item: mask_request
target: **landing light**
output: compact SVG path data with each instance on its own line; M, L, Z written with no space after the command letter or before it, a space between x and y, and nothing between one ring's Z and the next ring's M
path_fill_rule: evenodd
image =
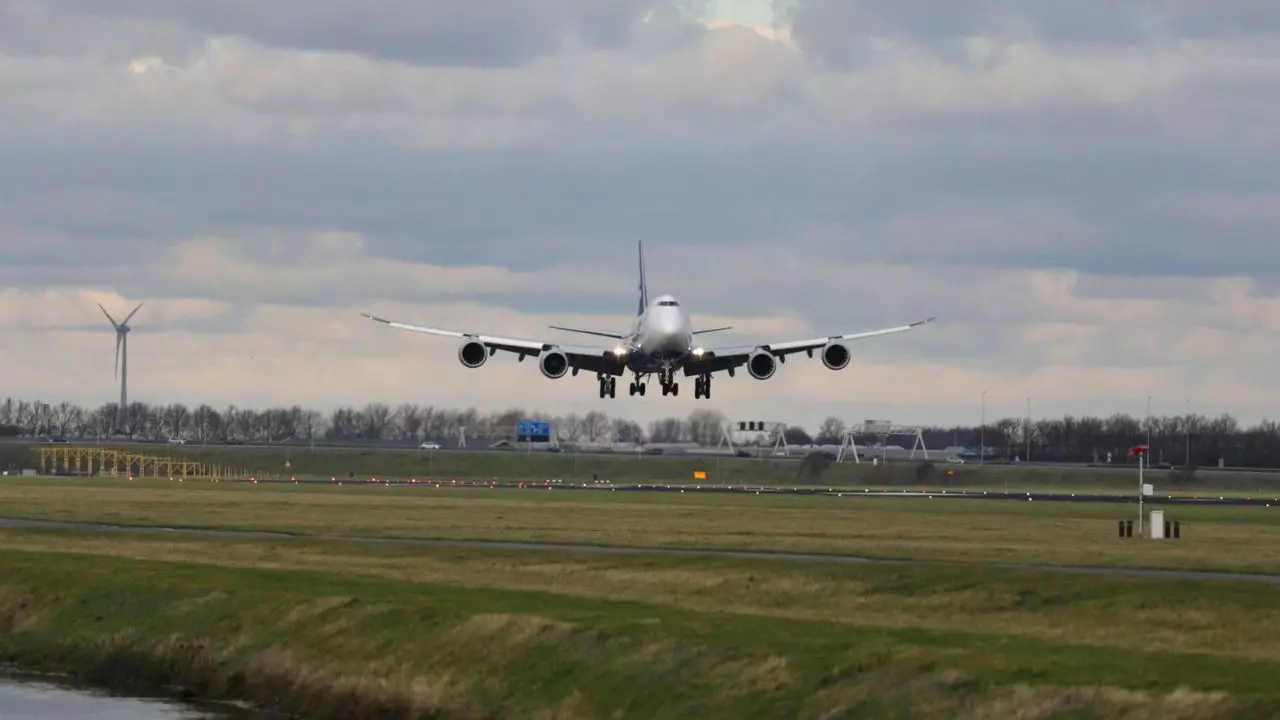
M617 346L613 351L615 355L620 356L626 355L627 353L626 349L621 346Z
M704 348L699 347L692 350L692 354L695 356L699 356L703 355L705 351Z

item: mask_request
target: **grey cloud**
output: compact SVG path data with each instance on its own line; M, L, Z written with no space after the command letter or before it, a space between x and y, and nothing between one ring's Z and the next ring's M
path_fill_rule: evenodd
M1002 41L1036 40L1054 43L1106 43L1129 44L1162 41L1173 38L1199 39L1265 37L1280 34L1280 5L1243 0L1207 3L1196 0L1135 0L1129 3L1104 0L954 0L942 3L925 0L797 0L779 3L792 23L793 37L813 59L839 67L874 59L877 50L870 38L903 38L914 40L944 57L967 63L974 60L967 38L984 37Z
M359 232L375 256L448 265L491 264L535 271L571 260L606 266L619 262L625 278L638 239L667 254L702 247L709 263L723 247L786 242L805 258L936 266L950 269L1054 267L1090 272L1197 276L1243 273L1275 283L1280 249L1259 226L1222 222L1210 215L1190 218L1173 198L1207 193L1280 192L1265 157L1137 144L1097 154L1089 144L980 146L936 142L889 149L871 141L698 148L638 134L631 149L601 152L568 146L500 151L410 151L386 146L332 147L305 152L144 150L80 152L53 148L12 148L0 173L0 206L15 236L80 239L88 252L70 252L70 239L53 246L43 241L0 248L10 267L65 257L61 271L121 254L142 255L198 235L253 236L263 227ZM47 280L47 270L24 275L31 284Z
M182 59L189 57L204 42L201 34L174 20L149 16L105 15L97 14L103 9L100 4L86 3L79 7L61 7L59 2L47 0L6 0L0 4L0 55L23 56L99 57L125 63L141 55L154 55Z
M205 34L245 36L267 44L299 49L348 51L412 62L467 65L487 67L519 64L561 49L566 43L599 48L621 48L634 39L651 42L687 36L695 26L675 16L673 0L473 0L433 0L428 4L411 0L389 0L374 7L356 0L279 0L267 4L250 0L121 0L107 4L86 0L47 0L59 8L111 17L177 22ZM680 3L697 7L701 0Z

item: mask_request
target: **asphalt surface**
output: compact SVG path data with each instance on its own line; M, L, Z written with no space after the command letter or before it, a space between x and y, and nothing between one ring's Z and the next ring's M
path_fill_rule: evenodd
M234 444L192 442L185 445L171 445L164 441L130 440L111 439L107 444L114 446L155 448L163 446L177 451L185 447L222 450L257 449L295 450L300 449L417 452L419 447L413 444L377 443L352 443L337 441L317 442L314 446L304 441L275 444L258 442ZM1034 461L1020 465L1002 461L987 460L989 466L1007 468L1026 467L1046 469L1099 471L1104 472L1136 472L1136 466L1125 463L1103 464L1050 461ZM1206 474L1221 473L1271 475L1280 474L1280 469L1264 468L1202 466L1195 471ZM645 454L645 457L686 458L734 457L733 455L708 448L697 450L672 450L660 455ZM444 453L523 453L521 449L495 449L482 445L465 448L449 447L423 452ZM576 450L578 455L635 455L634 451L593 447ZM769 448L762 459L799 461L804 455L804 449L794 449L788 457L773 457ZM22 439L0 438L0 444L8 443L37 446L56 445L60 443L40 442ZM943 449L930 449L932 461L945 464ZM90 438L68 443L76 446L96 444L97 440ZM863 458L871 458L876 454L863 447ZM891 460L897 462L909 461L894 454ZM1151 472L1168 472L1155 467ZM753 453L747 459L756 459L757 455ZM545 450L537 450L537 454L545 454ZM970 461L969 465L976 465L976 461ZM658 443L655 448L666 444Z
M843 498L909 498L926 499L1136 504L1136 494L1126 494L1007 491L972 491L959 489L877 490L848 487L638 483L574 482L525 483L508 481L418 481L341 478L336 481L345 486L464 487L512 490L584 490L595 491L677 493L689 492L719 494L819 496ZM1158 495L1147 497L1143 502L1167 505L1280 507L1280 496L1242 497L1220 496L1203 496L1185 497ZM312 478L297 478L297 484L334 484L334 479ZM262 480L261 484L295 484L292 480ZM250 482L244 480L222 482Z
M132 526L7 518L0 518L0 528L54 530L128 534L176 534L196 536L251 539L298 539L404 545L426 547L546 552L715 557L791 562L889 565L904 566L924 564L963 567L982 567L1024 571L1062 573L1120 578L1140 578L1188 581L1247 581L1280 585L1280 575L1222 572L994 563L971 563L873 558L849 555L701 549L622 547L589 544L464 540L443 540L332 535L309 535L262 531L240 531L158 526ZM1133 542L1143 541L1134 537Z

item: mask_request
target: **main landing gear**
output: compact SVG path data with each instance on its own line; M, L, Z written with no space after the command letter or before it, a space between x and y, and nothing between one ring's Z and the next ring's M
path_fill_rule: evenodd
M711 381L712 379L710 374L705 374L696 379L695 384L695 399L703 398L710 399L711 395Z
M679 396L679 385L675 382L674 371L664 371L656 374L664 396ZM705 398L710 400L711 394L711 375L707 373L695 378L695 399ZM601 397L614 397L616 378L602 375L600 379L601 385ZM633 396L638 395L642 396L646 394L647 384L638 373L629 386L629 394Z
M599 397L603 398L607 397L612 398L616 398L616 377L602 374L598 376L600 386L599 393Z

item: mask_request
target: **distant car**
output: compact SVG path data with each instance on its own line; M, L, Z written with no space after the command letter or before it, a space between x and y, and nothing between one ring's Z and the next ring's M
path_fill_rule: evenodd
M424 442L420 445L420 449L427 450L437 450L441 449L441 445L437 443L431 442Z
M947 457L947 462L955 464L965 464L965 460L957 456Z
M171 444L184 445L186 440L182 438L169 438L167 443Z

